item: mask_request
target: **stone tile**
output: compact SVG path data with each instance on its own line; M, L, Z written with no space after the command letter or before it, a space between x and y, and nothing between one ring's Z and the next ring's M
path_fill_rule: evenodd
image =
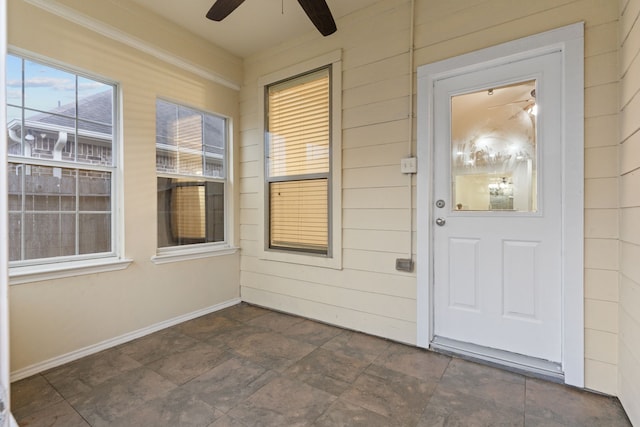
M186 384L182 388L192 393L201 400L226 413L232 408L248 397L277 375L277 374L247 360L237 357L228 360Z
M208 340L213 338L218 334L233 330L238 327L241 323L235 320L227 318L216 312L188 321L174 327L179 332L190 337L200 340Z
M424 380L438 380L442 377L450 362L450 357L435 353L427 350L396 343L390 343L389 347L374 361L374 364Z
M47 371L43 375L56 389L63 397L67 399L80 393L84 393L88 392L93 388L123 373L137 368L142 365L128 356L122 353L117 349L112 349L95 354Z
M149 363L172 354L176 354L186 350L192 347L200 341L185 335L172 328L169 328L135 340L118 347L122 353L143 364Z
M153 370L174 383L174 384L181 385L204 373L230 358L232 355L220 347L216 347L206 343L198 342L197 344L179 353L169 355L147 365L148 368Z
M561 385L540 380L526 378L526 407L527 419L549 422L563 424L571 426L600 426L615 427L620 426L627 427L631 425L626 416L619 401L614 397L603 396Z
M237 326L228 330L218 331L203 341L207 342L213 345L227 347L229 343L244 339L251 335L267 332L268 329L243 323L239 323Z
M378 366L372 365L362 373L349 389L342 394L341 400L360 406L388 418L395 420L401 425L414 425L422 414L437 384L435 381L426 381Z
M227 343L231 351L235 354L250 360L266 368L282 372L315 349L314 346L297 341L272 332L259 332L259 333L248 335L233 341Z
M356 332L346 331L344 333L337 336L325 343L322 347L323 348L345 356L357 358L368 362L372 362L389 347L389 342L383 339Z
M189 392L181 388L176 388L170 392L165 396L150 401L141 407L136 408L113 421L112 425L120 427L142 427L146 426L161 427L205 427L210 425L216 420L225 415L224 414L198 399Z
M115 377L86 393L74 396L67 401L94 427L112 425L115 420L150 401L166 395L177 386L145 367L140 367Z
M208 426L211 427L251 427L243 423L228 416L224 415L213 423Z
M39 411L31 413L25 417L16 417L16 421L23 427L88 427L90 426L66 401L62 401Z
M246 322L257 317L267 314L272 312L272 311L253 305L246 303L240 303L240 304L227 308L217 313L227 318L241 322Z
M489 404L516 410L524 414L525 396L525 381L524 376L488 366L454 358L449 365L438 386L438 393L442 396L458 397L467 396L481 399Z
M295 324L282 333L284 336L317 346L321 346L331 339L343 333L342 329L328 325L308 320L303 321Z
M253 319L247 322L248 324L265 328L272 330L272 331L281 333L287 330L293 326L304 321L303 318L282 313L276 312L271 312Z
M447 426L468 427L466 426L483 427L505 426L520 427L524 426L524 408L518 409L503 405L464 393L444 392L438 387L417 424L418 427Z
M11 409L13 414L18 420L62 402L64 399L47 381L42 375L36 375L16 382L11 384Z
M529 414L525 414L525 426L528 427L567 427L567 425L552 420L546 419Z
M303 383L283 377L277 377L235 408L230 411L229 415L251 426L297 426L310 425L323 414L336 398L332 395Z
M338 399L313 425L317 427L384 427L388 427L398 424L393 420L361 407Z
M368 365L368 363L358 359L340 355L321 348L318 348L285 371L286 375L337 396L341 394L352 384Z

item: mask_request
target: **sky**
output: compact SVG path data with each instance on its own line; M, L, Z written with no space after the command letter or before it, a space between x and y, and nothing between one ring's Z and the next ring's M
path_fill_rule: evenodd
M7 71L7 87L8 121L19 118L22 104L22 90L24 86L24 107L38 111L25 111L25 117L51 111L59 106L75 102L77 84L78 99L112 88L109 85L80 76L76 78L75 74L58 69L35 62L24 60L24 80L23 75L23 59L9 54L6 61Z

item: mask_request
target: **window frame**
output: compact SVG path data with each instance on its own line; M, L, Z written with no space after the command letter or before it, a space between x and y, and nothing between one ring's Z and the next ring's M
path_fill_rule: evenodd
M342 269L342 196L341 165L342 103L342 54L341 50L336 50L315 58L293 65L263 76L258 79L259 103L262 107L259 112L263 135L259 148L262 165L259 169L262 183L259 190L259 238L258 257L261 259L337 269ZM323 254L283 248L270 248L269 201L269 185L266 156L267 146L267 124L268 90L269 86L311 73L329 67L330 81L329 85L330 95L330 137L328 187L328 225L327 254Z
M232 208L231 204L232 198L230 194L230 179L232 175L231 148L232 123L231 118L225 115L209 111L203 108L194 106L185 102L161 96L156 96L156 121L157 119L157 102L162 101L178 107L183 107L202 114L204 132L204 118L207 114L224 120L224 153L223 158L224 178L211 177L203 175L163 172L158 171L157 164L155 170L155 182L157 187L158 178L185 179L196 181L219 183L223 184L224 222L224 240L217 242L202 242L162 247L158 246L159 213L156 208L156 253L151 259L153 263L160 264L236 253L237 249L231 245L231 233L232 227L229 213ZM157 137L154 144L156 156L158 151ZM176 147L176 152L180 151Z
M332 160L333 154L332 127L332 76L333 72L332 65L328 65L279 81L271 83L265 86L265 145L264 165L265 169L265 188L268 221L267 234L267 250L301 253L310 255L332 257L332 234L331 230L332 218L332 187L333 177ZM327 172L300 173L291 175L273 175L269 172L270 166L269 154L273 141L269 136L270 132L268 128L269 118L269 90L273 87L300 79L300 84L304 84L305 78L326 70L328 81L329 109L328 114L329 118L328 129L329 138L328 145L328 165ZM327 245L326 254L318 250L299 248L293 246L278 246L272 244L273 230L271 226L273 201L271 194L271 185L276 184L291 183L326 180L327 184Z
M121 95L121 86L117 81L90 71L38 54L14 47L9 47L7 54L22 60L37 63L43 66L73 74L76 78L83 78L105 84L113 87L112 112L112 135L111 150L112 162L110 166L53 159L42 159L34 157L28 157L23 154L7 156L7 168L9 163L69 169L80 171L84 170L110 173L110 200L111 210L110 251L14 261L9 262L9 284L13 285L104 272L126 269L133 261L124 257L123 214L121 206L123 198L122 184L122 162L121 158L122 148L121 109L120 105ZM25 104L15 108L21 108L23 123ZM20 90L24 98L24 86ZM5 106L9 107L9 103L5 99Z

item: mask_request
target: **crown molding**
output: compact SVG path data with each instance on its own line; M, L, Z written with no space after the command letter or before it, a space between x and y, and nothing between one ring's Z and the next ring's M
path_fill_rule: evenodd
M76 10L52 0L22 0L32 5L79 25L113 40L124 44L142 52L213 82L225 86L234 90L240 90L240 86L238 83L211 72L182 58L148 43L138 38L132 36L112 26L88 16Z

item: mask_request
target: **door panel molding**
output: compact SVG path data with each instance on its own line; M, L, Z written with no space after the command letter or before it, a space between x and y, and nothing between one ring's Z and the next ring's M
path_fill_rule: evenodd
M438 62L418 67L418 107L417 114L419 167L417 177L417 230L418 234L417 247L417 346L429 348L433 339L433 239L432 235L433 213L433 118L434 86L436 81L553 52L562 52L562 85L563 121L561 125L562 141L562 308L562 365L565 383L584 388L584 289L583 266L584 240L583 230L584 186L584 81L583 77L584 61L584 35L583 22L572 25L509 42Z

